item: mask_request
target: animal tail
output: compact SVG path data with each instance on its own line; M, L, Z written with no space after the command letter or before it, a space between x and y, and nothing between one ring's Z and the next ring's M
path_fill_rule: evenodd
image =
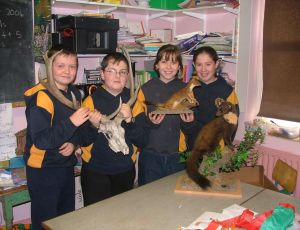
M189 158L187 159L186 166L186 171L189 177L203 189L206 189L211 186L211 183L206 177L199 173L198 168L199 154L195 154L194 149L193 152Z
M162 108L165 106L163 105L165 104L161 103L156 104L148 101L144 101L145 104L148 105L153 106L157 108Z

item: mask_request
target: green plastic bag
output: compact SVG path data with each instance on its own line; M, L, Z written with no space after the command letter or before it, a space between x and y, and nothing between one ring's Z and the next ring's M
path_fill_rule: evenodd
M294 217L294 213L292 209L281 206L277 206L273 211L272 215L269 216L263 223L260 229L261 230L285 230L293 225Z

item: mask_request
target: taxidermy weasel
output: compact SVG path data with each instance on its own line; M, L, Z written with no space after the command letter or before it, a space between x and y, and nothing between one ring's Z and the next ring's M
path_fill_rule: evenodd
M195 99L193 92L193 88L201 85L200 81L199 81L198 77L192 77L192 78L185 87L173 94L165 103L157 104L156 107L160 110L186 110L196 106L200 103Z
M220 98L216 99L216 105L218 108L216 115L216 118L211 121L204 126L199 133L197 137L191 154L186 163L186 170L189 177L202 188L205 189L211 185L210 181L204 176L199 173L198 168L198 162L201 157L206 154L213 152L218 145L221 139L223 138L226 146L233 150L233 146L232 141L233 135L236 131L238 124L238 117L236 107L235 105L231 103Z

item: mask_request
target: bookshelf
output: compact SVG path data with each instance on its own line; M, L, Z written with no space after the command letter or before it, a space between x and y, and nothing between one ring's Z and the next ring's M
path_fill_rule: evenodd
M239 56L240 30L241 6L249 7L248 0L240 0L240 5L239 9L233 9L224 4L212 6L204 6L193 8L174 10L147 8L136 6L108 4L109 3L91 2L87 0L52 0L52 13L62 15L79 15L83 13L97 13L101 14L108 13L121 20L142 21L146 31L149 35L151 29L171 29L173 37L179 34L183 34L197 31L201 31L206 33L215 32L233 32L236 45L236 52L235 57L227 56L221 57L226 64L224 71L229 73L230 77L236 81L240 81L236 86L244 85L247 78L241 75L241 80L238 79L239 67L240 63ZM80 69L88 66L96 65L95 68L98 67L104 55L98 54L79 54L80 63ZM142 70L144 66L144 60L152 59L155 57L150 55L132 54L133 61L136 61L137 70ZM78 74L78 82L83 82L80 80L82 71L79 69ZM239 95L242 104L245 97ZM244 94L242 89L240 93ZM185 57L189 59L193 57Z
M98 2L91 2L87 0L52 0L52 6L66 8L80 8L82 11L87 10L96 10L100 13L108 13L116 11L121 11L125 13L134 14L148 15L153 17L153 18L157 17L170 16L175 17L173 16L189 15L189 14L193 17L198 17L197 14L213 14L222 13L225 11L227 11L237 15L238 14L238 10L230 8L226 4L222 4L214 6L207 6L194 8L174 10L169 10L152 8L148 8L136 6L122 5L111 4Z
M136 20L144 22L146 31L149 33L151 29L157 27L158 29L163 28L163 29L170 28L173 30L173 37L179 34L195 31L212 32L217 32L222 31L226 32L230 31L234 31L235 18L239 16L239 10L230 8L226 4L222 4L213 6L205 6L193 8L174 10L170 10L139 7L140 6L119 5L96 2L91 2L87 0L52 0L52 13L62 15L78 15L86 13L111 14L116 18L123 19L125 14L126 19L132 20ZM220 19L225 21L219 21Z

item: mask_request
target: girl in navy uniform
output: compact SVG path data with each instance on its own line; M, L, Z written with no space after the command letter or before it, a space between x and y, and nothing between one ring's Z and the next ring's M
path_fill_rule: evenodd
M194 117L193 113L160 115L152 113L156 109L154 104L164 103L176 92L185 87L187 84L177 77L183 69L182 59L179 48L174 45L168 44L161 47L158 51L154 65L154 69L159 77L152 79L143 85L138 95L137 101L133 109L133 114L137 117L142 116L146 117L144 123L146 128L149 132L149 139L146 146L141 149L138 160L138 182L140 186L184 169L184 164L179 162L180 157L179 152L183 152L187 149L186 140L186 135L193 124Z
M235 91L233 87L227 83L223 77L217 76L217 70L219 66L219 60L217 52L212 47L208 46L203 46L196 50L193 56L193 61L195 70L201 82L201 86L197 87L193 90L195 97L199 103L199 106L194 108L195 119L196 125L193 131L194 133L188 141L189 145L193 146L195 140L199 132L203 126L216 117L217 108L216 103L216 99L220 98L230 102L237 106L238 115L239 111L238 99ZM221 142L221 146L223 146L223 142Z

